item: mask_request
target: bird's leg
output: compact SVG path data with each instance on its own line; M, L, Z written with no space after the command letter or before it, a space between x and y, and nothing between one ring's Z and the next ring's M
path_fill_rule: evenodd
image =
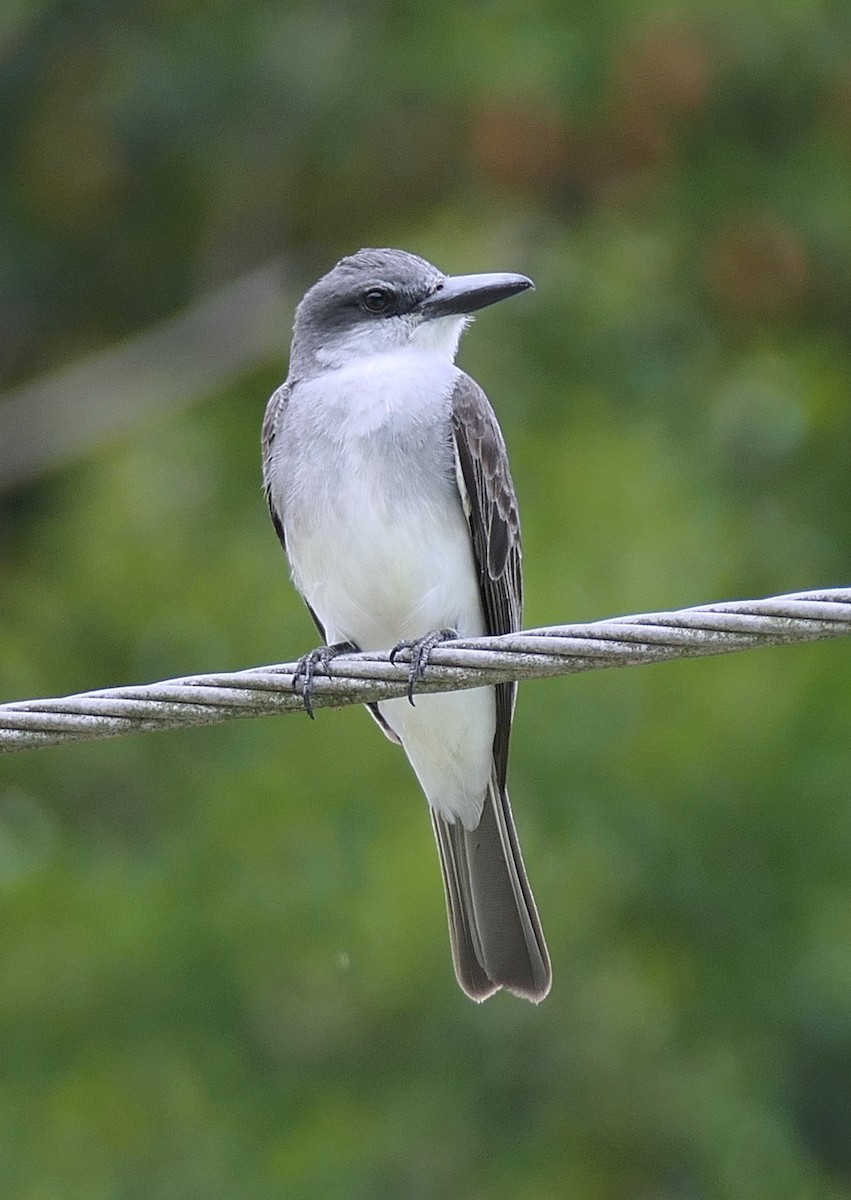
M293 675L292 686L294 690L299 690L305 710L311 719L313 719L312 697L315 673L320 670L330 678L329 665L332 659L340 655L356 651L357 647L352 642L340 642L335 644L321 646L304 655L299 659Z
M425 673L431 652L435 646L447 640L455 639L459 636L456 630L448 628L434 630L419 639L409 640L403 640L397 643L390 652L390 662L393 663L398 653L404 650L410 650L411 657L408 681L407 693L410 704L414 706L413 690L415 684L424 678Z

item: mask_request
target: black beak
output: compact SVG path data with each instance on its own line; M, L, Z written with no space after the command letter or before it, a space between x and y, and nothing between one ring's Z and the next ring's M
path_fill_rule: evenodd
M419 305L423 315L428 319L454 315L466 315L526 290L535 288L533 282L525 276L507 273L448 276L437 289Z

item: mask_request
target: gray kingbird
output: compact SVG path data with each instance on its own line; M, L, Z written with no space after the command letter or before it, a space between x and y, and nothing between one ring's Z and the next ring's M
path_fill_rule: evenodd
M503 634L520 629L522 592L518 512L503 437L488 399L476 383L453 364L459 340L473 312L532 287L530 279L512 273L448 276L417 255L394 249L363 249L341 261L304 294L296 312L288 378L269 400L263 427L263 475L272 520L289 559L294 584L306 602L325 644L302 659L297 677L308 712L313 675L342 650L411 650L409 696L368 706L386 735L404 749L428 800L442 867L455 972L462 990L478 1002L502 988L537 1003L547 995L552 981L548 953L520 852L505 784L516 684L412 697L434 644L444 638Z

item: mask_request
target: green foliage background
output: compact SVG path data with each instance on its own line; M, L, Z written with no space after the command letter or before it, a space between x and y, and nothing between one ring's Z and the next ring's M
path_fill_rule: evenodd
M478 1009L455 989L428 815L403 758L354 710L11 755L0 766L0 1195L18 1200L249 1200L284 1197L636 1200L838 1200L851 1197L851 656L839 643L530 684L520 691L511 790L554 962L554 992L538 1010L503 996ZM483 315L464 343L460 361L488 390L505 429L524 520L529 625L848 582L851 443L851 8L824 0L655 3L456 0L417 5L215 0L15 1L0 14L0 367L6 387L130 334L280 251L294 261L302 284L358 245L405 245L452 271L524 270L538 291ZM281 356L235 386L0 499L0 694L6 699L289 659L313 645L312 625L293 593L259 493L258 432L266 397L284 374L288 331L281 329Z

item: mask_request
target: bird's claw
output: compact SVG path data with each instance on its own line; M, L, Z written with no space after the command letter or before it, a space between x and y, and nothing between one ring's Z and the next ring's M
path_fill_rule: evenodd
M330 645L325 645L314 649L300 658L293 673L292 688L300 693L304 708L310 718L314 719L312 700L315 674L320 671L330 678L330 661L340 655L354 651L356 647L349 641Z
M458 633L453 629L445 628L432 631L422 638L411 640L403 640L397 643L390 652L389 658L391 663L395 662L397 654L405 650L409 650L411 655L407 686L407 694L410 704L414 706L414 685L423 679L428 665L430 655L435 646L441 643L458 637Z

